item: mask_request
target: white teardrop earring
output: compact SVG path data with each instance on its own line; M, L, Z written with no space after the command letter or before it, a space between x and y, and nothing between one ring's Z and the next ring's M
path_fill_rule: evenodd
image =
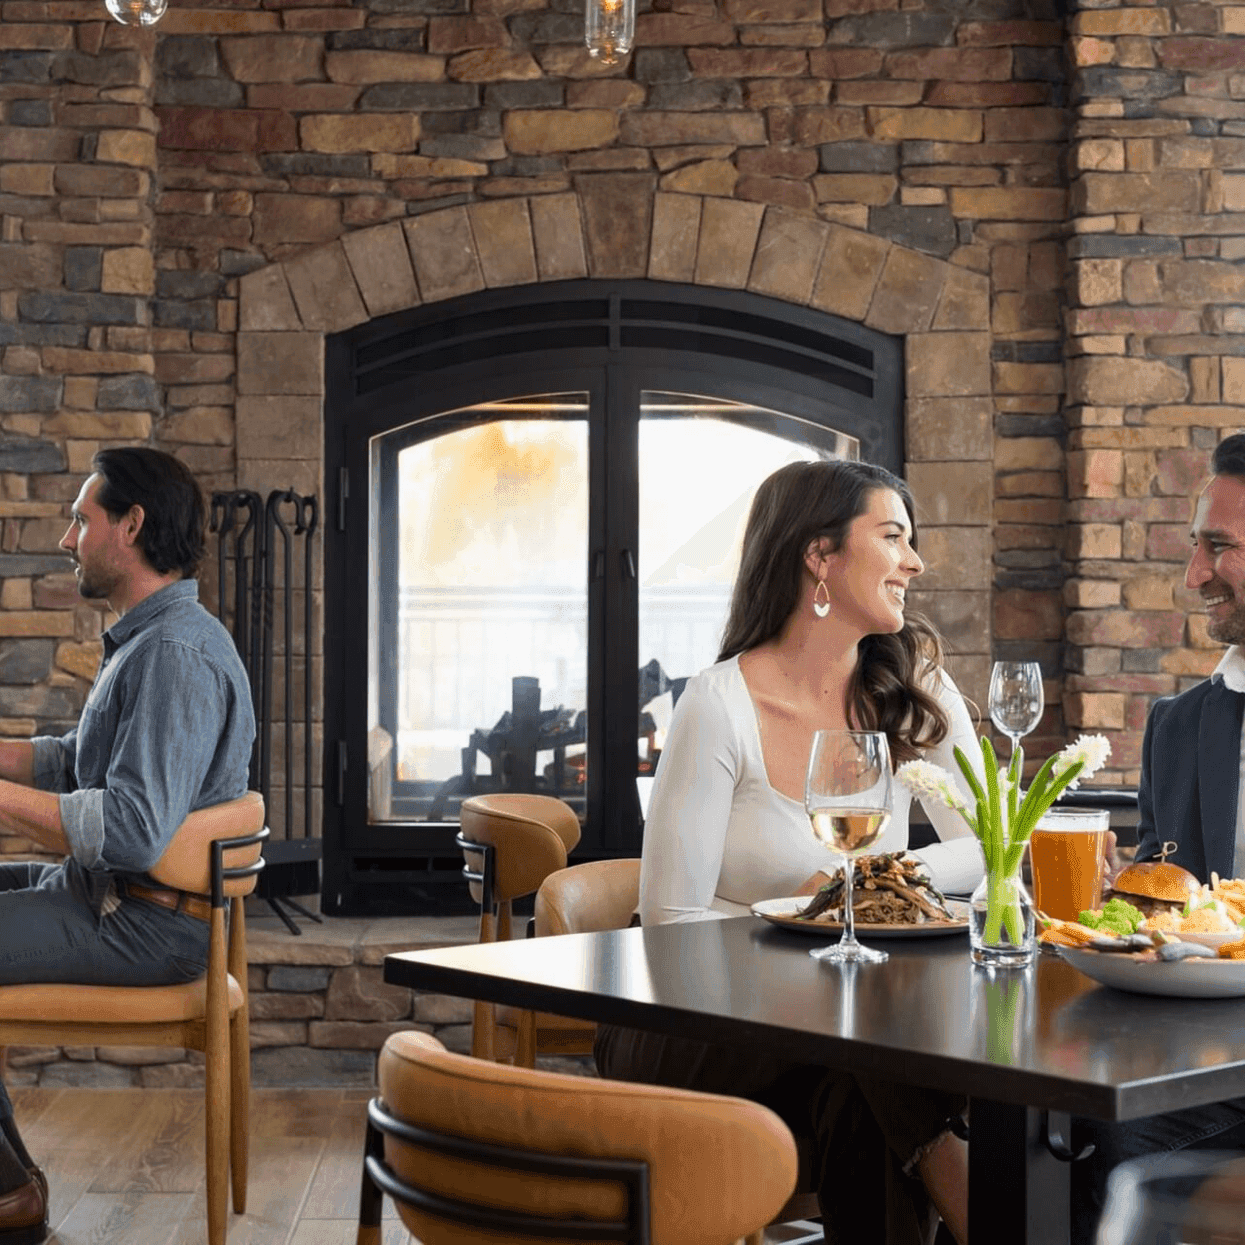
M813 611L818 618L824 618L828 616L831 608L828 590L823 579L819 579L815 591L813 601Z

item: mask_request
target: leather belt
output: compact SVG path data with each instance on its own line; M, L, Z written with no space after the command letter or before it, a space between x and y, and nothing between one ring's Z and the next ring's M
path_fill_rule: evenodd
M211 920L211 905L208 900L190 893L174 889L159 889L136 883L126 881L123 883L125 896L144 900L172 910L185 913L206 922Z

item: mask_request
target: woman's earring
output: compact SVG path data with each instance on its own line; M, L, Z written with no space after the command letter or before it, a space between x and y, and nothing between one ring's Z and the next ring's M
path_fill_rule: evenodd
M819 579L815 591L813 601L813 608L815 615L819 618L824 618L829 615L831 606L828 590L823 579Z

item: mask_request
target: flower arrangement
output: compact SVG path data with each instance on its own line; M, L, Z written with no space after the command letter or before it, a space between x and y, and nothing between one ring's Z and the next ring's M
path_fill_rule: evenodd
M984 782L978 777L964 752L957 746L953 753L972 797L965 796L949 772L923 759L908 762L898 768L896 776L918 797L932 798L959 813L980 842L984 859L988 894L984 938L989 944L998 942L1004 929L1014 946L1022 942L1021 915L1014 884L1029 836L1043 815L1061 794L1100 769L1110 754L1110 742L1100 734L1084 735L1045 761L1026 793L1020 791L1024 759L1023 749L1016 747L1007 768L1001 767L989 738L981 737Z

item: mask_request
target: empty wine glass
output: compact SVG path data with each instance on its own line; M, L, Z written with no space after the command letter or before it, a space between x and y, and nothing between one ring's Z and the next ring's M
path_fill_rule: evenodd
M1040 721L1044 708L1043 684L1040 666L1037 662L1021 662L995 661L992 672L988 703L991 719L998 730L1009 737L1013 755L1021 738L1031 732Z
M888 827L893 801L893 780L886 734L879 732L840 730L825 730L814 733L806 782L805 805L816 839L844 858L844 910L843 933L838 943L810 951L813 958L839 963L886 961L888 954L861 945L855 938L852 892L855 859L866 853Z

